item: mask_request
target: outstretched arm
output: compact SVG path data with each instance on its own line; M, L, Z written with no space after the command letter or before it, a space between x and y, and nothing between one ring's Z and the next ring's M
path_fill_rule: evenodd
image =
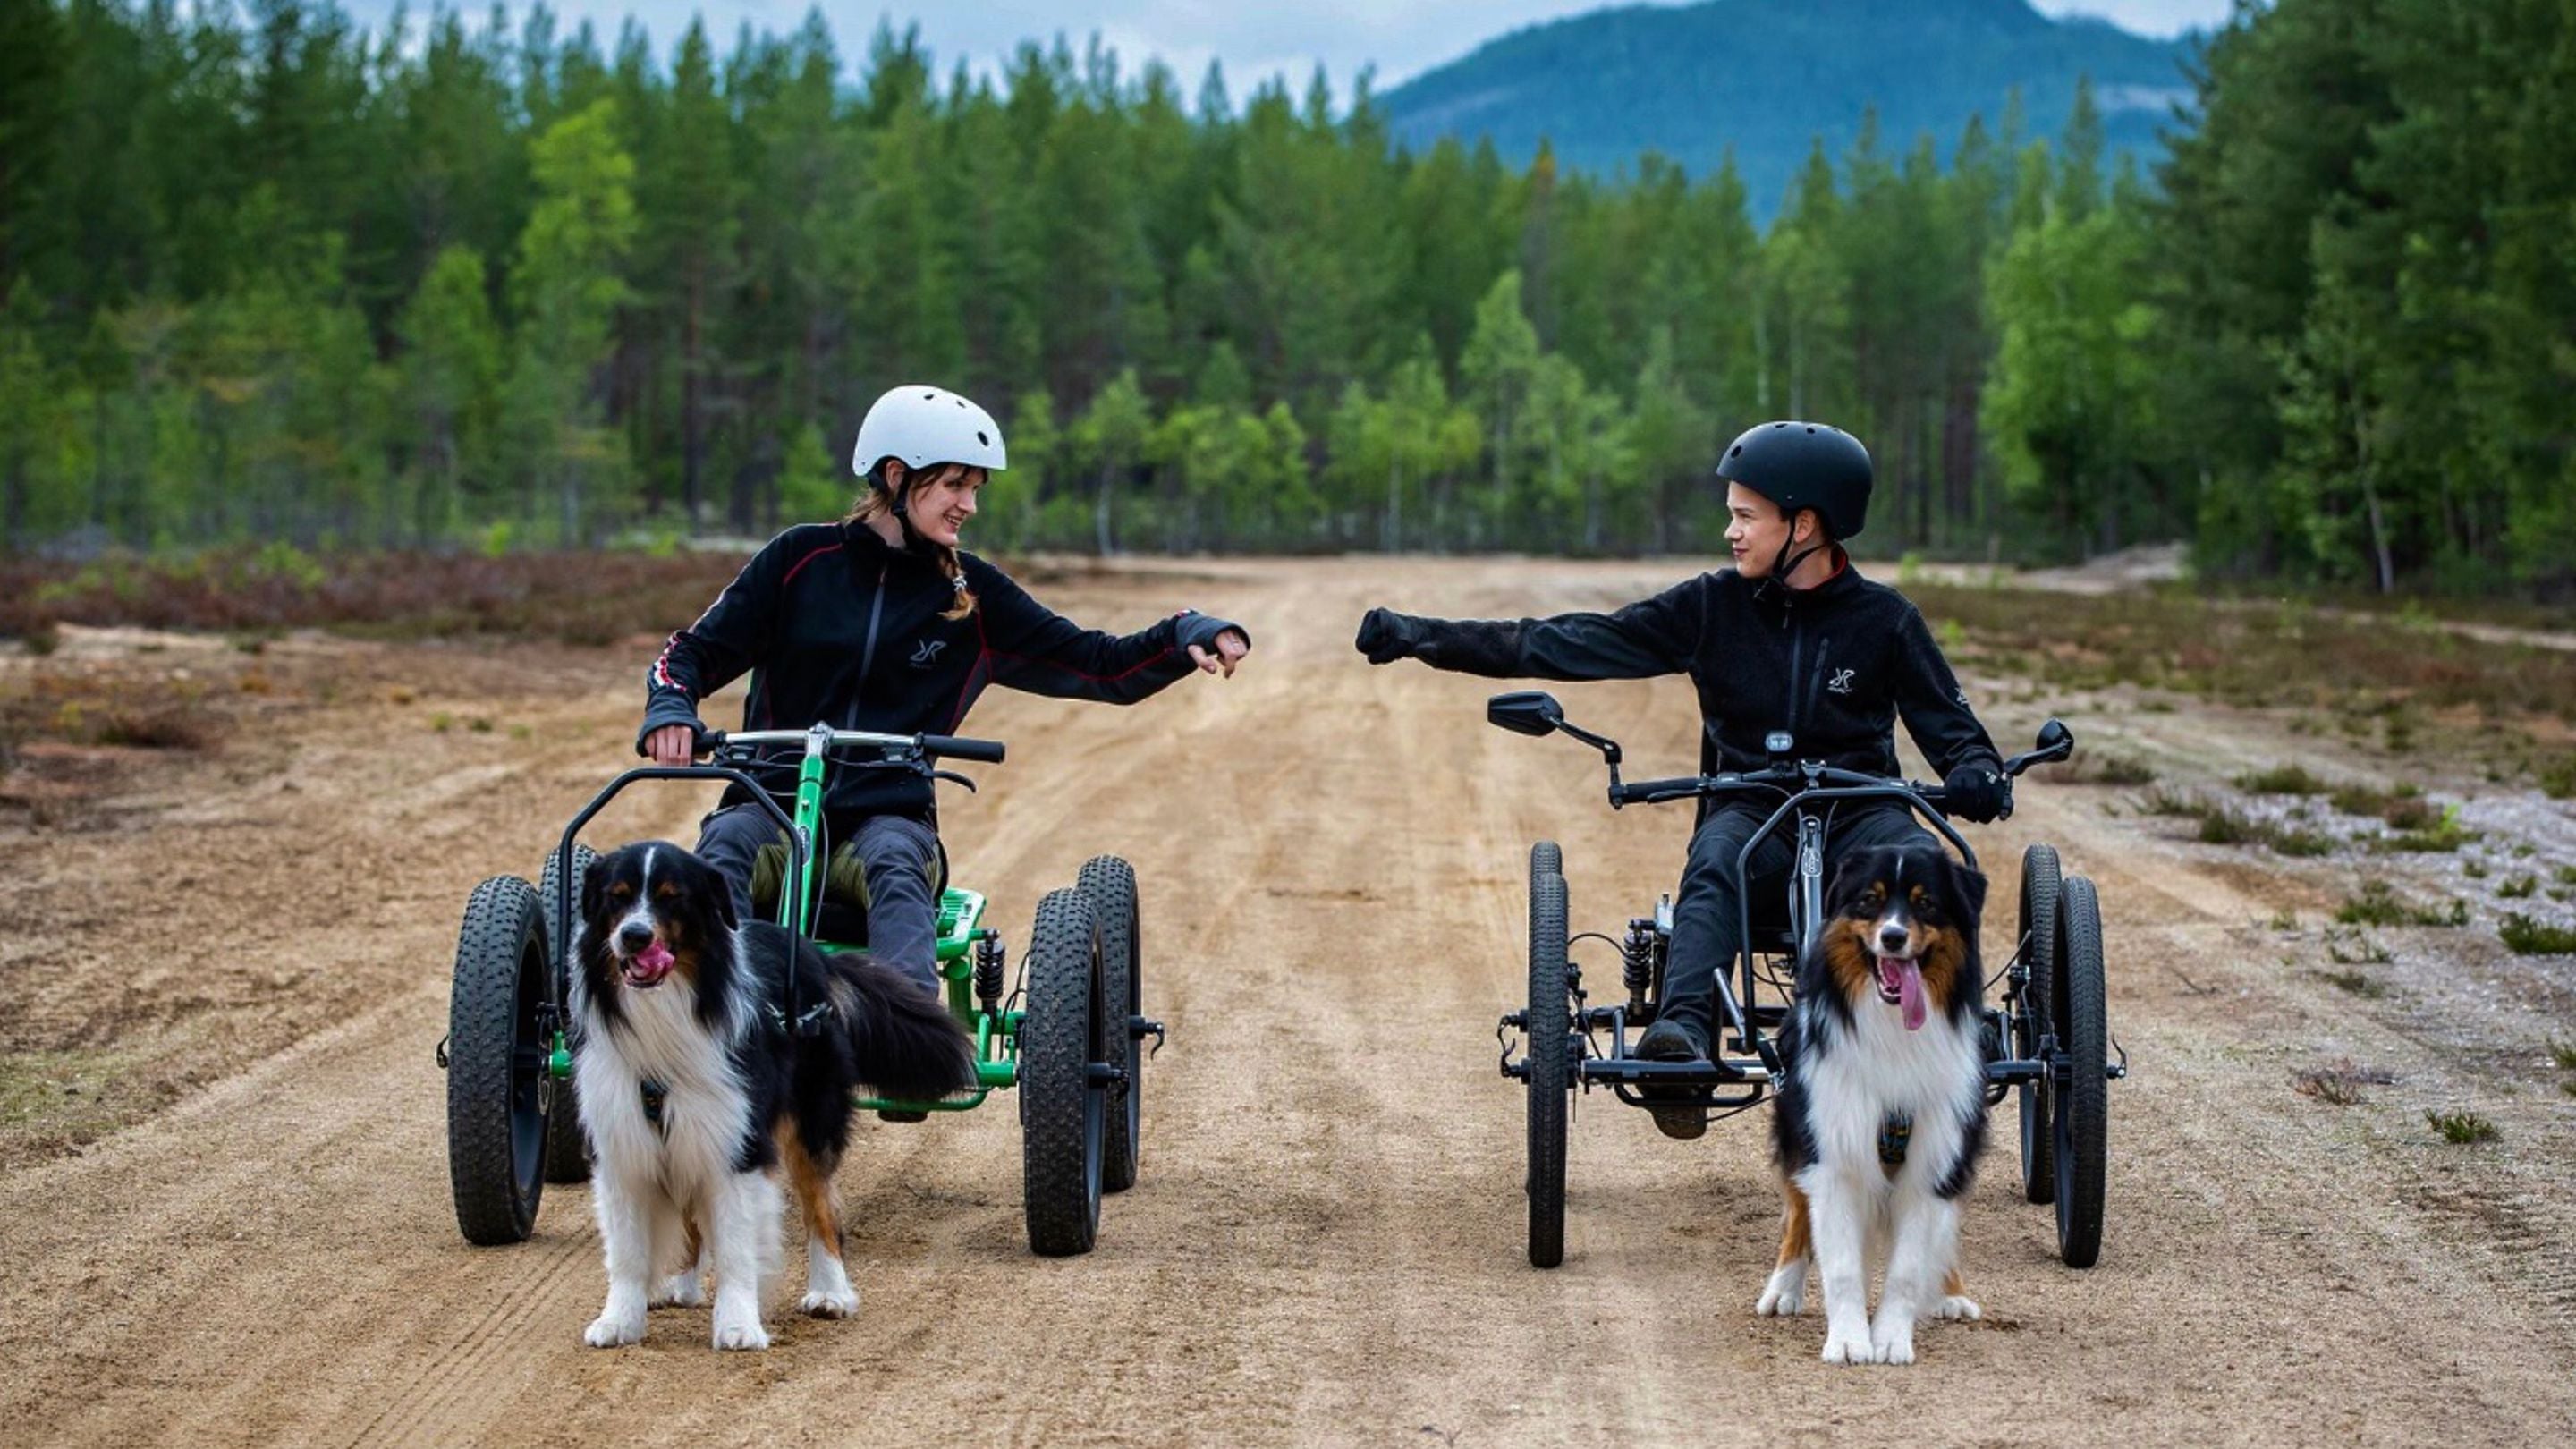
M1082 628L1036 601L1006 576L985 566L973 577L984 634L985 667L992 683L1046 696L1126 704L1148 697L1195 670L1230 674L1250 648L1248 633L1237 624L1186 610L1129 635Z
M1697 579L1611 613L1570 613L1545 619L1497 620L1441 620L1372 609L1362 620L1355 646L1374 664L1414 657L1436 668L1496 678L1532 678L1566 681L1646 678L1687 671L1700 646L1703 626Z

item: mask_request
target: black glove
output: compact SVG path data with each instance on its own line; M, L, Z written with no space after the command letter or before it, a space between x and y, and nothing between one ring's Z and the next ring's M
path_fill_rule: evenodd
M1949 773L1944 782L1944 807L1947 814L1979 823L1992 822L2007 812L2010 804L2009 782L1993 761L1977 760L1960 765Z
M1361 621L1354 645L1372 664L1384 664L1412 655L1420 641L1419 620L1382 607L1369 610Z

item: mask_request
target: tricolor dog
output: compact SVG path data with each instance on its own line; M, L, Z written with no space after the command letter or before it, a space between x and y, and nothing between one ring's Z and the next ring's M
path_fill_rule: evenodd
M609 1281L604 1306L584 1337L597 1348L634 1344L645 1336L647 1307L705 1302L704 1268L714 1276L713 1343L719 1349L765 1349L760 1286L778 1254L783 1203L776 1177L782 1167L800 1202L809 1235L804 1312L833 1319L855 1313L858 1297L843 1263L830 1182L847 1143L853 1091L863 1082L890 1096L928 1100L974 1083L972 1052L964 1033L936 998L860 953L827 954L774 923L736 921L724 879L692 853L666 842L629 844L597 859L584 878L570 992L581 1115L594 1160L594 1197Z
M1857 851L1843 862L1826 897L1826 918L1799 964L1793 1010L1778 1042L1785 1069L1778 1087L1774 1137L1786 1204L1779 1258L1757 1305L1758 1314L1794 1315L1804 1307L1810 1257L1820 1274L1827 1324L1823 1358L1828 1363L1911 1363L1919 1318L1978 1318L1956 1266L1959 1200L1970 1184L1986 1130L1977 930L1985 879L1930 842ZM1869 1269L1882 1256L1886 1270L1875 1321L1866 1310Z

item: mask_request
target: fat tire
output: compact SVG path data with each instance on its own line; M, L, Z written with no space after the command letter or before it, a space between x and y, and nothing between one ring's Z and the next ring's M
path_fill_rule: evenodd
M536 1035L536 1008L544 999L548 957L535 887L520 877L491 877L476 887L465 910L453 972L447 1074L449 1165L458 1226L469 1243L491 1246L525 1241L533 1229L544 1185L546 1122L537 1086L543 1062Z
M1131 1023L1142 1015L1140 917L1133 866L1118 856L1103 855L1086 862L1077 875L1077 889L1088 899L1100 931L1103 981L1102 999L1109 1013L1102 1032L1111 1060L1124 1066L1124 1087L1113 1087L1106 1115L1102 1154L1102 1191L1113 1194L1133 1187L1139 1172L1144 1051Z
M1558 845L1541 841L1532 847L1530 859L1528 957L1528 1010L1525 1018L1527 1115L1527 1254L1532 1266L1549 1270L1563 1263L1567 1134L1570 1099L1568 956L1568 894Z
M546 1181L557 1184L586 1182L591 1170L588 1146L580 1117L574 1076L552 1082L544 1165ZM569 963L552 959L557 945L553 914L556 902L559 853L549 850L539 876L538 897L546 948L556 981L555 996L569 1014L569 994L564 981ZM578 914L580 885L597 855L591 846L577 843L573 848L573 910Z
M1052 891L1040 900L1028 953L1025 1009L1017 1035L1023 1134L1024 1208L1031 1250L1042 1256L1071 1256L1089 1252L1096 1241L1101 1196L1106 1087L1091 1080L1090 1065L1107 1059L1100 1040L1102 985L1100 932L1089 901L1078 888Z
M2091 1268L2099 1258L2106 1190L2108 1089L2105 961L2096 887L2089 879L2078 875L2064 881L2058 924L2059 930L2057 1019L2068 1066L2067 1078L2055 1101L2055 1193L2060 1255L2069 1268Z
M2028 1061L2039 1055L2041 1037L2052 1030L2055 964L2058 958L2058 923L2062 878L2059 855L2049 844L2033 844L2023 855L2020 900L2019 940L2029 944L2024 999L2014 1017L2012 1051L2017 1058ZM2044 1204L2054 1201L2056 1180L2052 1118L2053 1092L2048 1080L2044 1079L2017 1086L2022 1189L2027 1203Z

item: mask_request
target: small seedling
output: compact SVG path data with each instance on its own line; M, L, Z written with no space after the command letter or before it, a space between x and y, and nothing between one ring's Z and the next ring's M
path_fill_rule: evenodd
M2497 1128L2487 1119L2475 1113L2465 1111L2445 1112L2427 1109L2425 1116L2428 1124L2448 1142L2463 1145L2494 1141L2499 1135Z

